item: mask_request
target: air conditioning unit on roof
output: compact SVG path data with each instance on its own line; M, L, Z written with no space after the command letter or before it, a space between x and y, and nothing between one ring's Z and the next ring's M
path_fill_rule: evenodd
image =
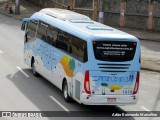
M41 10L38 12L43 13L47 15L51 16L55 18L60 19L65 21L66 20L92 20L87 16L83 15L69 10L56 8L46 8Z

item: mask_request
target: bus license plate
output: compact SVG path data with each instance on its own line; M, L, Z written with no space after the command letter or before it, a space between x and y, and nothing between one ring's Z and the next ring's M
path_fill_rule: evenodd
M116 102L116 98L107 98L107 102Z

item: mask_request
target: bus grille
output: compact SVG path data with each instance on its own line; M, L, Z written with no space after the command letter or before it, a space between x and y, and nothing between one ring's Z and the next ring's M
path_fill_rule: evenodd
M131 64L107 64L99 63L97 64L99 68L100 68L102 72L126 72L129 68Z

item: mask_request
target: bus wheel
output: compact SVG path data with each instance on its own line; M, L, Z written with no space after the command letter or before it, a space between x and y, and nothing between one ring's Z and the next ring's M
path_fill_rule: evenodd
M70 102L71 100L71 99L68 93L68 88L67 81L64 81L63 86L63 95L64 99L66 102Z
M32 71L34 76L38 76L38 73L36 72L35 63L34 61L32 64Z

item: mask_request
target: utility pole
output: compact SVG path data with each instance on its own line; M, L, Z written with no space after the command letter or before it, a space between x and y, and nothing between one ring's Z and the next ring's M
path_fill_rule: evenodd
M99 2L100 6L99 17L98 22L103 23L104 23L104 14L106 7L106 0L100 0L100 4Z
M15 14L18 15L20 14L20 4L19 0L15 0Z

